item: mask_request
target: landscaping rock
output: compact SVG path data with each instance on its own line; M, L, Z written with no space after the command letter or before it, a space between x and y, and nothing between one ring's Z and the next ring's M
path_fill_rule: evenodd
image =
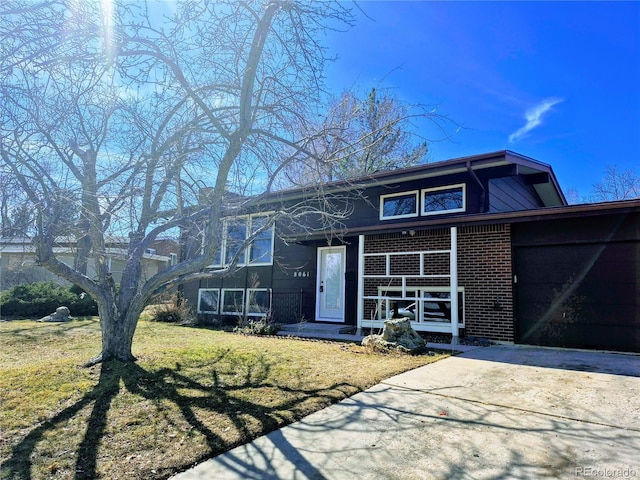
M37 322L66 322L72 320L72 317L70 316L70 312L69 308L65 306L61 306L56 309L56 312L41 318Z
M362 346L368 346L378 351L388 351L392 350L410 353L415 353L423 350L426 344L425 340L411 327L410 320L406 318L385 320L382 335L370 335L364 338L362 342Z

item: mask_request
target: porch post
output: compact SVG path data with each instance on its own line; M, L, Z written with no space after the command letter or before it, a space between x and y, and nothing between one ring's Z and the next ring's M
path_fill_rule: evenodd
M450 252L450 296L451 318L452 340L452 345L456 345L458 342L459 331L458 306L458 283L457 260L457 227L451 227L450 230L451 241Z
M358 264L357 287L357 334L362 331L364 316L364 250L364 243L365 239L364 235L359 235L358 240Z

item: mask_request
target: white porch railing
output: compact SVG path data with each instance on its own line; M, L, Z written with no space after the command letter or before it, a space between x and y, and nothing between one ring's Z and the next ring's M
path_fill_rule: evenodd
M387 302L415 302L414 308L415 314L412 323L415 329L443 333L451 333L455 344L459 335L458 294L453 292L458 292L457 257L457 227L451 227L451 244L450 249L396 252L364 253L365 247L365 238L363 234L359 238L358 303L358 328L382 328L387 312ZM450 320L442 321L426 321L421 317L424 313L423 306L425 302L435 302L450 302ZM448 279L448 288L449 298L437 298L425 297L423 292L437 288L417 285L410 285L412 280L421 279ZM419 260L418 272L414 274L406 274L392 273L393 258L403 256L417 256ZM399 296L383 295L364 295L365 281L370 279L388 280L390 284L395 280L400 280L400 287L378 284L378 290L399 292ZM428 272L428 258L435 255L449 255L449 274L434 274ZM384 273L366 274L367 268L367 260L384 258ZM366 318L365 305L366 300L374 300L377 306L375 318ZM408 290L414 293L412 297L406 294ZM385 304L384 315L381 308Z

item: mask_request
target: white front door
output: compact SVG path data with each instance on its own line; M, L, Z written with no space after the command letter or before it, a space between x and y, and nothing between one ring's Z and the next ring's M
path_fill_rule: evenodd
M318 247L318 272L316 304L316 320L323 321L340 322L344 322L345 273L346 269L346 246L339 246L337 247Z

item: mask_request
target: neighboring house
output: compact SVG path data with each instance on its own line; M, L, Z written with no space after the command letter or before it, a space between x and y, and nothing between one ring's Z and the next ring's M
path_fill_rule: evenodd
M369 177L322 186L327 193L359 191L347 201L353 209L339 237L318 229L312 234L281 225L261 233L239 260L244 269L220 279L202 280L185 285L184 293L204 319L232 319L271 316L274 322L293 323L301 321L331 323L359 329L378 329L393 315L408 317L417 331L486 338L498 341L582 347L640 350L640 201L568 206L550 166L507 150L376 174ZM238 251L237 245L252 232L257 231L270 213L297 203L309 193L304 188L275 193L261 203L261 209L225 222L222 251L212 268L219 268Z
M63 284L70 283L50 272L45 268L36 264L34 253L34 247L28 238L0 238L0 290L5 290L17 284L38 281L52 281ZM178 244L175 240L162 238L153 243L143 257L144 277L149 278L177 261ZM126 260L127 244L126 240L116 238L107 240L107 252L109 269L115 282L120 283ZM74 261L75 243L71 240L61 238L54 249L57 258L68 265L73 267ZM87 273L89 277L95 276L95 262L90 260Z

